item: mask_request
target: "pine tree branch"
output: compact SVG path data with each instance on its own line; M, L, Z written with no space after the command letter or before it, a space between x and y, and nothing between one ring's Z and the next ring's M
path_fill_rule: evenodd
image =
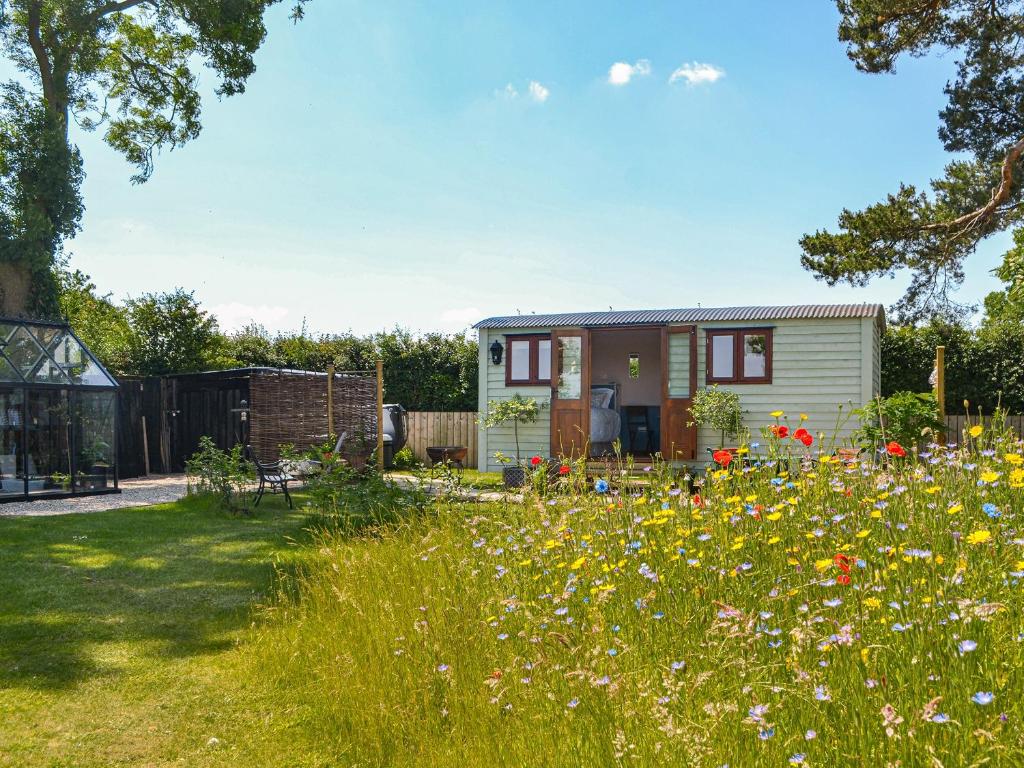
M1024 137L1011 146L1004 158L1001 169L1001 180L999 186L993 190L990 201L984 206L950 221L933 223L922 228L927 231L944 230L950 230L962 227L965 232L985 222L992 217L1000 206L1008 200L1012 192L1014 167L1024 153Z

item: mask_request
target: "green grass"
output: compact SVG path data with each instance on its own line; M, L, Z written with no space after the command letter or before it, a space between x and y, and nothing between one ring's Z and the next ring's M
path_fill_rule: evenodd
M231 747L248 739L265 697L243 674L245 640L250 636L253 604L267 599L276 567L290 569L316 552L305 544L304 515L285 511L277 498L267 498L255 518L234 518L193 499L166 506L54 517L0 519L0 766L23 766L232 765ZM226 747L208 747L210 737L220 738Z
M700 479L698 497L667 467L656 464L643 488L598 494L584 475L571 475L561 496L482 504L405 497L377 482L345 485L337 498L339 514L316 518L328 528L306 535L302 514L231 518L190 501L155 509L0 522L0 765L37 766L418 766L469 768L500 766L728 765L1024 765L1024 538L1024 444L986 433L961 452L893 460L885 467L823 461L788 476L780 463L722 468ZM765 437L771 455L803 453L803 445Z
M710 472L697 500L674 487L668 468L656 466L642 495L596 494L577 477L576 494L512 505L440 506L436 515L360 538L332 535L324 539L325 561L300 575L294 586L302 601L283 602L251 651L252 665L293 708L293 738L323 765L409 766L754 765L1024 765L1024 539L1024 458L1021 444L988 435L968 450L877 467L825 462L789 477L775 463ZM773 454L801 454L803 446L766 437Z

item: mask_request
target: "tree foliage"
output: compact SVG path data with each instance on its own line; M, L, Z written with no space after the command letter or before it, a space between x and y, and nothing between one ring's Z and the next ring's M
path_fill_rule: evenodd
M1009 0L836 0L840 14L839 39L847 44L848 56L862 72L892 73L900 57L950 53L957 57L957 75L945 88L948 104L940 113L939 136L946 150L959 155L925 191L904 183L884 200L859 211L844 210L839 217L839 232L819 231L801 239L803 265L829 284L844 282L862 286L875 277L910 270L911 283L896 309L898 317L906 322L937 313L951 319L966 311L952 299L951 292L964 280L963 263L983 239L1019 223L1022 213L1021 157L1024 150L1024 2Z
M205 65L218 75L217 96L240 94L255 68L254 55L265 38L264 11L282 0L0 0L0 47L23 77L0 84L0 261L17 264L32 276L32 289L25 306L5 308L49 315L57 310L57 289L49 268L64 242L77 232L83 209L80 191L83 175L81 155L69 137L71 120L87 131L105 126L104 141L136 167L133 182L144 182L152 174L155 155L162 149L172 150L195 138L201 130L197 67ZM301 18L303 0L294 0L293 19Z

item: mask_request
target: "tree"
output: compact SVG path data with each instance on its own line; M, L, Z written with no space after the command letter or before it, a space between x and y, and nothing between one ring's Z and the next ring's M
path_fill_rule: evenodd
M57 302L61 316L67 319L76 333L109 371L116 373L125 372L127 363L127 347L131 331L124 308L114 304L109 295L99 295L89 276L78 270L70 271L61 263L55 273L58 296Z
M887 198L860 211L842 211L837 232L819 231L801 238L802 264L825 282L865 285L871 278L909 269L913 279L896 309L896 315L905 321L936 313L950 317L960 315L966 309L952 300L951 293L963 280L963 263L984 238L1016 225L1024 214L1021 158L1024 153L1024 5L1020 0L835 0L841 16L838 33L857 69L869 73L892 73L900 56L922 57L933 51L957 56L957 77L944 88L949 102L940 114L939 136L947 151L960 155L946 166L943 176L932 181L930 194L905 183Z
M997 277L1007 284L1004 290L989 293L984 300L985 311L984 326L988 327L1005 323L1024 323L1024 228L1019 228L1014 231L1014 246L1004 256L1003 262L994 272Z
M80 190L83 174L81 155L69 136L71 120L87 131L106 125L104 140L137 168L131 180L140 184L152 175L155 155L162 149L174 149L197 137L201 129L197 66L202 61L219 75L218 97L240 94L255 68L253 56L265 38L264 12L283 0L0 0L0 46L24 78L0 85L0 284L0 313L51 315L57 310L57 287L50 268L65 241L77 232L83 209ZM304 0L294 0L292 19L301 19Z
M224 339L219 332L215 317L201 309L193 294L180 289L167 293L146 295L125 302L130 331L127 342L125 370L129 373L149 376L198 371L222 367L224 360Z

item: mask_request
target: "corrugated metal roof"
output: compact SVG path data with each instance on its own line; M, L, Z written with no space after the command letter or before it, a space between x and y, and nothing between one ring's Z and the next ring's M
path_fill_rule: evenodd
M719 321L740 322L785 320L790 319L841 319L874 317L884 326L884 309L882 304L856 304L768 306L754 306L715 308L691 308L571 313L518 315L486 318L473 327L481 329L568 327L603 327L633 325L657 325L669 323L697 323Z

